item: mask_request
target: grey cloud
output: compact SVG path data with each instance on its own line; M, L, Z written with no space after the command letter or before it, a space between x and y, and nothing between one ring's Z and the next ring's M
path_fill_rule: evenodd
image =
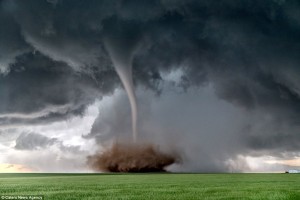
M61 141L56 138L52 138L36 133L30 133L32 132L24 133L24 132L20 134L16 140L16 143L14 148L18 150L43 150L47 149L52 146L55 145L64 153L68 152L75 153L79 153L80 151L79 146L68 146L64 145Z
M57 142L57 139L53 138L49 138L45 136L39 134L33 133L22 133L16 140L16 142L15 149L22 150L33 150L43 148L45 148L52 145Z

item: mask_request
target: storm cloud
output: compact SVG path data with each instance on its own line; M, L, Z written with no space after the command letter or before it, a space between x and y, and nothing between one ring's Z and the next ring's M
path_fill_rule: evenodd
M100 99L102 95L113 92L115 85L112 81L117 78L115 72L111 70L103 71L100 73L95 72L93 76L86 74L81 74L77 73L64 63L54 61L44 56L38 52L25 54L16 58L16 63L12 64L9 75L2 75L0 79L1 84L0 88L1 92L0 97L1 101L0 110L0 125L5 126L23 124L48 123L48 122L61 120L76 115L81 115L87 106L95 101L96 97ZM107 81L99 82L95 81L96 75L100 79L108 79Z
M99 114L88 134L84 135L85 139L95 139L99 144L116 137L127 137L130 133L130 111L126 97L120 90L121 84L103 41L108 37L112 40L128 38L129 45L119 45L120 52L131 52L131 38L135 38L134 45L139 46L132 59L133 80L137 88L137 96L139 107L138 128L142 138L157 143L168 143L170 137L178 138L173 143L185 151L190 163L190 170L210 171L227 171L224 162L239 155L270 155L279 156L286 152L299 156L300 140L298 132L300 124L300 16L299 12L300 4L298 0L244 0L198 1L194 0L180 1L158 0L151 1L131 0L114 1L110 0L96 1L67 0L47 1L30 0L26 1L2 0L0 4L0 26L0 48L0 126L4 128L11 127L47 124L69 119L75 116L82 116L85 110L97 100L110 99L107 103L99 109Z

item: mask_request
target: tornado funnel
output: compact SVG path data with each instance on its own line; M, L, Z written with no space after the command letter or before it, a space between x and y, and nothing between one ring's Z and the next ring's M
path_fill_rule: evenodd
M132 121L132 125L133 141L136 142L137 138L137 105L136 98L134 90L132 75L132 65L133 53L137 46L138 40L136 37L123 37L119 36L117 37L109 36L104 38L104 43L107 50L110 56L117 73L120 78L128 96L131 108Z

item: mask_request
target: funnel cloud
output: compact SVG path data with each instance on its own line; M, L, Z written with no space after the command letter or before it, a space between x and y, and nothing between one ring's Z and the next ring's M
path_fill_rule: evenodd
M114 38L106 37L104 40L105 45L108 50L110 56L113 64L120 78L128 96L130 104L131 110L132 119L132 123L133 141L136 142L137 140L137 120L138 116L136 96L134 90L132 74L132 64L133 54L137 44L138 40L135 38L126 37L126 35L118 35L118 38Z

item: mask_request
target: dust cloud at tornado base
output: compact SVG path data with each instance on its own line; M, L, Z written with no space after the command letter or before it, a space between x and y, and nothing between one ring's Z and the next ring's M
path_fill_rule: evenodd
M113 145L94 155L88 157L88 165L93 169L97 171L108 172L132 172L136 173L153 172L166 172L166 167L179 161L180 159L178 155L169 153L164 153L160 151L158 147L150 144L129 142L125 143L115 142Z

